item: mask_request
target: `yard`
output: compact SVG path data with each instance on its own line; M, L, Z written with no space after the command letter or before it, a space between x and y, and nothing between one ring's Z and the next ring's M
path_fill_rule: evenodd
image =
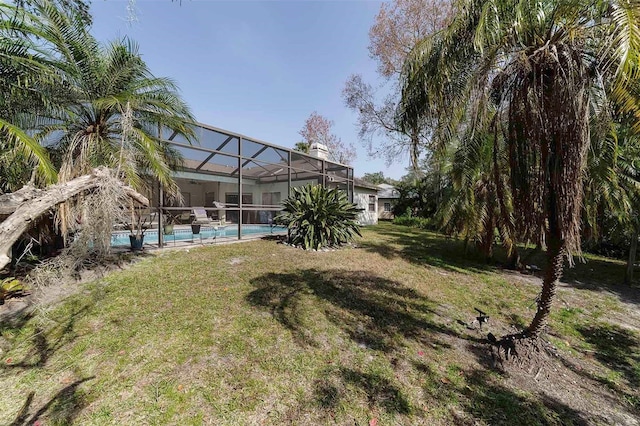
M356 247L326 252L306 252L269 240L206 247L142 257L135 265L79 287L73 296L38 309L25 318L4 319L1 326L0 424L190 424L342 424L355 425L438 424L639 424L640 402L640 297L637 289L615 284L623 278L624 263L593 257L566 273L554 309L547 338L557 350L542 363L501 366L494 361L488 346L480 342L489 331L499 336L527 323L533 315L540 278L490 267L463 252L462 242L424 231L385 224L365 229ZM491 316L481 331L473 322L476 307ZM535 256L528 261L543 266Z

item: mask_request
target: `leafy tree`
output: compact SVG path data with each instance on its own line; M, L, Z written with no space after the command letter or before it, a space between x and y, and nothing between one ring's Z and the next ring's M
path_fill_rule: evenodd
M93 21L90 11L90 2L83 0L48 0L53 5L60 10L65 10L76 16L83 21L86 25L90 26ZM47 0L15 0L15 4L18 9L22 9L38 15L39 9Z
M380 172L370 173L365 173L361 180L363 180L372 184L376 185L384 183L390 183L391 180L385 177L383 171L378 171Z
M608 98L623 103L626 109L638 114L638 103L634 102L633 81L638 75L638 60L640 51L639 5L635 2L610 1L554 0L544 2L495 0L488 3L475 0L466 0L459 2L456 17L447 30L426 39L417 46L406 65L400 119L407 126L425 116L433 123L436 142L446 144L463 128L482 130L492 129L505 135L509 181L514 207L514 220L519 234L530 240L544 235L548 259L537 311L531 323L522 333L512 337L534 337L539 335L548 318L565 259L580 250L580 209L583 192L582 178L590 140L590 121L594 107L601 105L597 99Z
M345 85L342 95L346 106L358 113L359 136L371 154L386 158L388 163L392 163L401 155L409 153L411 167L416 173L420 173L419 162L420 152L427 144L430 137L430 129L424 120L418 120L410 127L406 129L400 126L394 118L398 102L398 78L401 74L403 64L414 45L425 37L442 29L451 20L451 9L450 2L446 0L395 0L383 4L369 33L370 42L369 47L370 55L378 62L378 73L384 78L391 89L391 93L379 100L381 94L357 74L350 76Z
M177 152L161 139L160 132L170 130L190 140L194 139L193 120L188 108L178 95L176 86L171 80L153 76L139 54L136 44L127 39L120 39L104 47L89 32L86 17L76 8L61 8L62 1L28 0L28 8L0 5L0 32L3 37L0 43L0 60L3 66L2 88L8 96L0 101L0 132L5 136L0 144L0 169L6 169L11 162L19 161L23 166L19 171L2 177L2 189L12 191L25 182L29 170L36 163L51 182L56 173L45 173L53 169L47 150L58 170L57 181L63 183L91 173L96 166L108 166L114 170L120 180L138 189L144 188L148 177L155 177L162 182L168 192L178 192L170 171L179 161ZM69 225L75 225L76 215L69 214L70 204L65 203L59 208L57 217L64 236ZM46 152L40 143L46 145Z
M62 84L62 78L49 63L49 55L36 40L45 38L39 27L38 17L27 11L14 5L2 3L0 7L0 91L4 94L0 98L0 162L7 173L1 173L0 185L3 191L13 191L29 180L33 168L38 172L31 177L41 177L47 182L52 182L57 176L47 152L33 136L24 129L33 124L33 113L40 111L50 103L49 88Z
M449 185L443 192L443 201L438 203L438 216L440 225L446 233L464 236L466 242L475 240L487 260L492 259L495 239L497 229L509 256L508 266L514 268L518 267L519 259L515 238L510 194L507 190L506 173L506 154L504 150L504 144L499 134L484 133L465 134L458 143L454 151L450 154Z
M300 152L302 152L308 154L309 152L310 147L308 143L303 141L299 142L297 142L294 147L294 150Z
M339 137L332 133L333 122L314 111L305 122L304 126L299 133L310 150L313 143L319 143L325 145L329 152L329 159L342 164L350 164L356 157L356 152L353 144L345 145ZM301 148L302 142L295 145Z
M174 154L160 141L159 128L167 128L191 138L194 132L188 124L194 120L189 110L177 93L177 88L172 80L153 76L139 54L137 44L127 39L117 40L104 47L88 33L87 28L76 20L63 14L57 8L45 8L41 13L41 19L45 22L50 39L61 55L57 65L65 70L69 80L67 91L70 96L62 109L51 114L41 128L39 135L43 140L53 140L50 146L62 152L61 178L68 179L86 173L88 169L97 165L105 165L120 170L125 181L135 187L141 187L141 174L152 173L170 190L176 188L170 174L169 157Z
M627 273L624 282L631 283L633 276L633 265L635 261L635 248L637 244L639 227L637 213L640 209L640 165L638 161L640 154L640 137L632 129L632 123L626 115L616 115L613 122L605 123L610 126L605 137L592 139L587 157L587 167L588 173L584 182L583 239L588 250L622 258L628 246L629 250Z
M7 74L0 82L7 96L0 103L0 132L4 132L0 163L9 161L14 157L28 162L34 156L47 176L54 176L49 158L39 142L43 142L52 153L61 172L59 179L64 181L86 173L95 166L105 165L119 170L127 183L140 187L144 173L154 174L169 190L176 189L170 175L170 164L175 153L158 138L159 127L168 128L193 139L193 131L189 124L193 119L188 108L177 94L177 88L171 80L153 76L140 56L134 43L124 38L103 47L88 31L86 17L75 7L63 9L57 4L62 1L34 0L25 2L29 6L25 9L0 4L2 23L0 31L6 36L0 46ZM20 147L17 158L13 153L15 147Z
M276 217L274 221L288 226L289 232L289 242L294 245L303 247L305 249L319 249L325 247L333 247L353 240L356 235L361 236L358 225L356 221L359 210L356 205L348 201L346 193L336 188L327 188L320 185L308 185L293 188L291 194L283 203L283 213Z
M423 177L417 180L412 179L400 181L396 186L399 196L393 205L392 211L395 216L404 216L428 218L432 218L435 216L438 206L437 200L439 195L437 187L433 184L432 175L427 172Z

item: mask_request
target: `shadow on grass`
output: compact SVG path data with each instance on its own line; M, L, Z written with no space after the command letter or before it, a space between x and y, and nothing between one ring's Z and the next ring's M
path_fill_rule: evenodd
M397 350L404 346L404 338L427 344L437 343L445 348L449 345L437 341L437 334L443 334L463 338L456 331L434 321L434 303L429 299L397 282L373 275L365 271L344 271L340 270L322 271L308 269L285 273L269 273L251 280L256 289L246 297L253 306L268 308L276 320L288 329L297 343L318 346L317 338L307 325L315 312L309 312L308 300L319 300L327 303L318 304L321 315L346 333L354 342L372 349L388 352Z
M592 344L595 348L595 357L603 363L613 370L618 372L629 382L630 386L637 389L640 385L640 340L637 335L626 329L610 324L600 324L596 326L580 327L577 329L588 343Z
M340 404L341 400L345 398L348 392L347 387L354 386L366 395L368 405L370 410L374 411L380 409L390 413L410 414L412 410L409 401L400 388L396 386L388 379L376 373L367 373L343 367L334 370L328 370L323 373L323 379L316 382L314 390L317 404L324 409L334 411Z
M78 388L80 384L96 377L92 376L83 379L77 380L59 391L47 402L32 415L28 416L35 392L31 392L28 396L20 411L10 426L21 426L32 425L43 417L47 417L48 423L65 425L71 424L78 414L87 404L83 393Z
M578 374L605 385L617 393L634 409L636 415L640 415L640 337L628 330L615 325L607 324L600 324L589 326L579 327L578 330L586 341L594 346L593 356L614 373L603 375L577 367L570 360L562 359L563 364Z
M446 237L433 232L391 224L380 224L375 229L375 233L383 237L383 241L364 241L360 244L364 249L388 258L400 257L414 264L438 267L445 270L465 273L472 272L485 272L493 270L507 259L505 250L497 244L494 248L494 254L497 261L494 265L486 263L481 254L471 245L465 253L463 241ZM562 281L574 287L600 292L607 291L616 295L624 302L640 304L640 290L637 277L632 286L623 284L626 266L624 262L594 257L587 255L586 262L576 258L574 267L565 266ZM544 251L520 247L520 254L524 263L533 264L543 269L536 274L540 279L546 263L546 255Z
M468 371L453 369L448 372L437 371L419 361L413 365L424 377L423 392L426 407L431 407L435 404L447 407L458 407L450 410L450 414L455 420L454 424L469 425L481 424L502 425L583 425L590 424L591 415L574 409L552 397L542 393L535 394L519 393L500 384L503 377L489 370L475 369Z
M15 362L6 361L0 364L0 372L6 372L16 369L22 369L39 368L45 366L50 357L58 350L75 339L77 336L74 329L77 320L87 314L89 310L93 305L94 301L86 301L82 303L76 300L67 303L63 315L47 318L56 324L46 330L39 325L34 326L29 338L30 342L29 349L21 361ZM0 333L12 334L21 333L24 328L29 326L29 321L33 318L33 313L27 313L0 326Z
M607 291L617 296L621 301L640 305L640 289L636 280L631 286L623 283L625 274L626 266L624 263L611 260L590 258L585 263L577 260L573 268L565 267L563 274L562 281L567 283L574 287L598 292Z
M374 232L386 238L383 242L363 241L359 244L365 250L379 254L386 258L402 258L414 264L432 266L454 272L486 272L492 268L485 262L481 254L470 246L466 253L462 241L445 237L432 232L395 225L384 224L377 227Z
M467 413L472 415L475 421L479 420L483 423L498 425L526 424L531 425L535 424L550 425L585 425L590 424L590 416L573 409L556 399L544 394L535 395L519 394L495 382L486 371L476 370L468 374L464 383L464 388L460 389L461 393L465 396L465 400L461 405Z

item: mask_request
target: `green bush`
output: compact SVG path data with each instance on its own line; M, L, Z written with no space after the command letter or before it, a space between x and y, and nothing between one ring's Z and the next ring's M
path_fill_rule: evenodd
M9 277L4 279L0 280L0 305L4 304L5 300L11 297L23 294L25 290L23 283L17 279L13 277Z
M336 188L332 189L326 188L320 185L305 185L307 186L293 188L291 194L283 203L284 211L273 220L277 223L288 226L289 232L289 243L297 246L301 246L305 249L316 249L335 246L351 241L356 235L361 236L359 226L356 221L359 210L355 204L349 202L345 193Z
M394 218L393 222L394 224L424 229L432 229L433 227L430 219L426 218L419 217L415 217L403 215L398 217Z

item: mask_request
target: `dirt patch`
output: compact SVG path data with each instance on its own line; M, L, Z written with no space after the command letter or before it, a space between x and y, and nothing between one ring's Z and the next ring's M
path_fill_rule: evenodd
M476 330L480 341L463 345L454 345L468 357L470 353L474 355L478 364L500 374L505 385L511 389L538 395L541 401L559 411L568 410L575 412L574 419L577 424L605 424L631 426L640 426L640 412L629 402L628 398L640 398L639 390L624 386L613 392L610 384L603 382L606 372L603 363L597 359L603 356L599 351L577 349L573 354L557 348L545 338L536 340L523 340L516 342L514 346L497 348L485 341L480 331ZM597 319L587 312L587 317L596 323L614 325L612 333L618 330L630 330L634 333L640 332L640 314L635 296L620 297L617 293L603 289L598 289L597 297L602 299L603 310L597 314ZM555 309L584 306L584 292L570 284L559 283ZM504 271L504 277L520 284L540 288L542 282L539 277ZM502 335L515 332L514 328L506 325L493 323L491 328ZM616 309L606 309L606 297L616 299ZM615 334L610 345L615 345ZM615 367L613 362L608 367Z
M500 385L516 394L533 395L546 406L563 415L570 414L573 424L639 426L638 413L617 395L587 374L587 366L578 359L568 359L548 342L541 340L537 342L525 341L516 346L517 355L512 351L507 359L503 350L499 354L495 347L483 342L465 342L451 338L446 341L456 348L460 355L459 361L466 358L468 370L485 369L496 372L500 378Z

